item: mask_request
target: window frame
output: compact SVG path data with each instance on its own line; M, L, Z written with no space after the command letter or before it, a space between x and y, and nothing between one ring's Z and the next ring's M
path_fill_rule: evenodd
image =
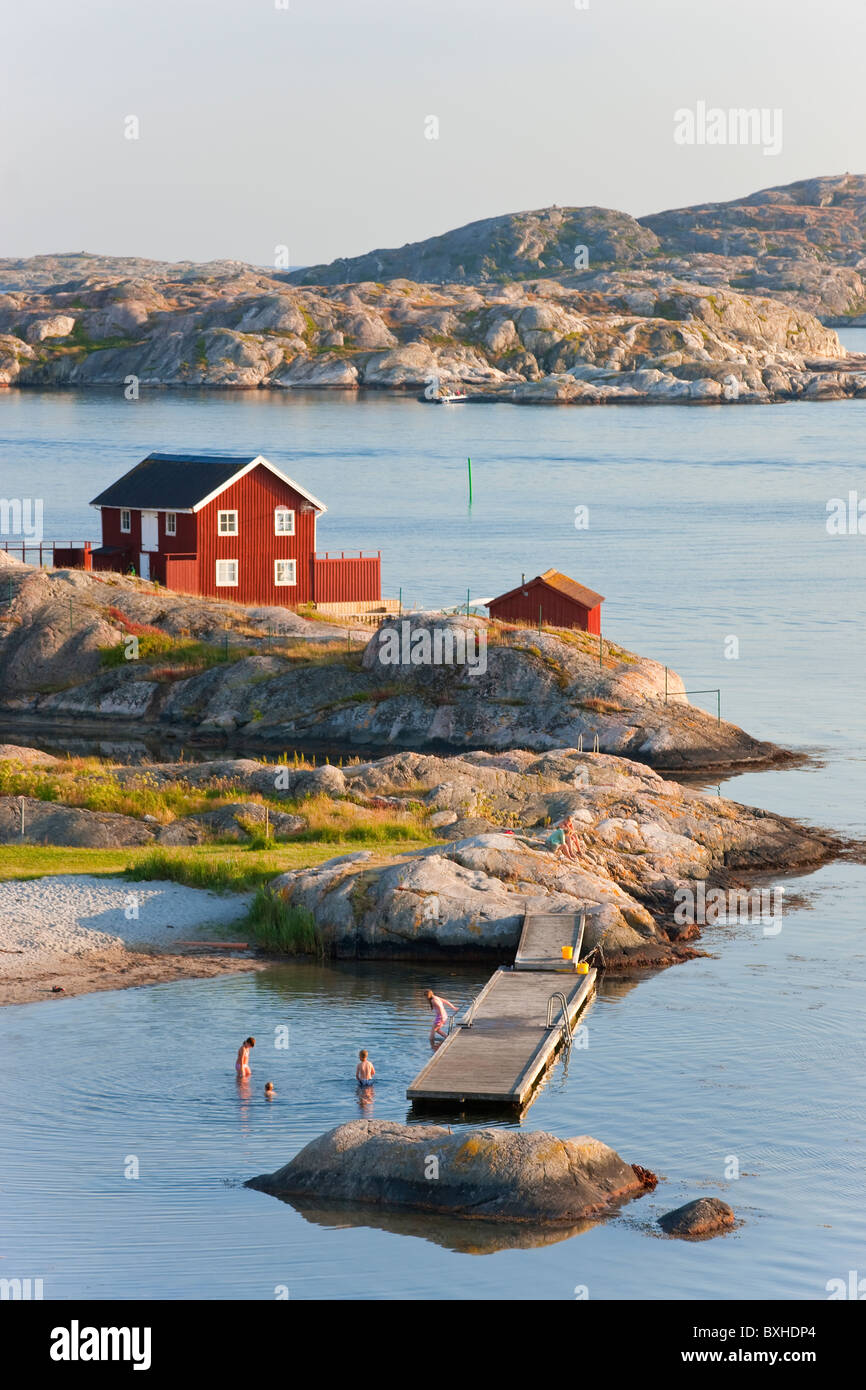
M216 560L215 565L215 586L219 588L226 587L238 587L239 583L239 563L237 559L232 557L221 557ZM225 565L234 565L234 580L220 580L220 567Z
M275 587L297 587L297 560L293 557L277 557L274 562L274 583ZM282 564L291 566L292 579L281 580L279 577L279 568Z
M177 513L168 511L165 514L165 536L177 536Z
M275 536L294 536L296 533L296 515L294 509L284 506L274 508L274 532ZM284 515L290 517L290 529L286 530L282 529L278 526L278 518Z
M234 537L238 535L239 527L238 513L237 509L217 510L217 535L220 537ZM234 517L234 529L223 529L221 520L225 517Z
M120 532L123 534L131 534L131 509L127 508L119 508L120 518ZM127 524L124 526L124 517L127 517Z

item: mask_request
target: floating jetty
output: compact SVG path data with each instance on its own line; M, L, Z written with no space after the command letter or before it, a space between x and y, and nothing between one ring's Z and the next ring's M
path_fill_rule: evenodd
M580 960L584 928L584 914L554 914L526 914L514 965L498 969L459 1019L444 1042L408 1088L407 1097L415 1103L482 1103L515 1107L525 1106L561 1046L571 1040L573 1026L594 992L597 971ZM571 959L564 958L563 948L571 952Z

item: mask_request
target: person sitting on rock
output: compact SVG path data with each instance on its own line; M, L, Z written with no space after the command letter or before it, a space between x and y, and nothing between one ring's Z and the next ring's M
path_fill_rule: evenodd
M574 828L573 819L569 816L559 823L547 840L547 846L554 854L555 859L562 858L572 862L577 860L580 855L580 844Z

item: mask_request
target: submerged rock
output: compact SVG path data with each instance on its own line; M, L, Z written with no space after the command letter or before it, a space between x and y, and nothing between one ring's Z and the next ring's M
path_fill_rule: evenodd
M641 1195L646 1187L633 1168L611 1148L588 1136L563 1140L548 1133L484 1129L454 1133L441 1126L409 1126L385 1120L359 1119L338 1127L308 1144L293 1160L275 1172L250 1179L246 1185L272 1195L409 1207L485 1221L572 1223L609 1210L621 1201Z
M680 1238L702 1239L714 1236L730 1229L734 1226L736 1218L732 1208L718 1198L700 1198L692 1201L663 1215L658 1219L658 1223L666 1234Z

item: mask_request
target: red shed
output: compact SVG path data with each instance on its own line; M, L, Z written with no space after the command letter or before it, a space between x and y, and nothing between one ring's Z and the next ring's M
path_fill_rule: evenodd
M491 600L488 605L491 618L509 622L537 625L540 621L549 626L580 629L596 635L601 633L601 606L604 597L554 569L549 569L542 574Z
M316 522L325 505L261 455L240 457L151 454L97 497L91 504L101 511L102 547L91 552L94 570L134 571L144 579L153 579L176 591L252 603L293 607L318 600L342 603L381 599L380 556L316 556Z

